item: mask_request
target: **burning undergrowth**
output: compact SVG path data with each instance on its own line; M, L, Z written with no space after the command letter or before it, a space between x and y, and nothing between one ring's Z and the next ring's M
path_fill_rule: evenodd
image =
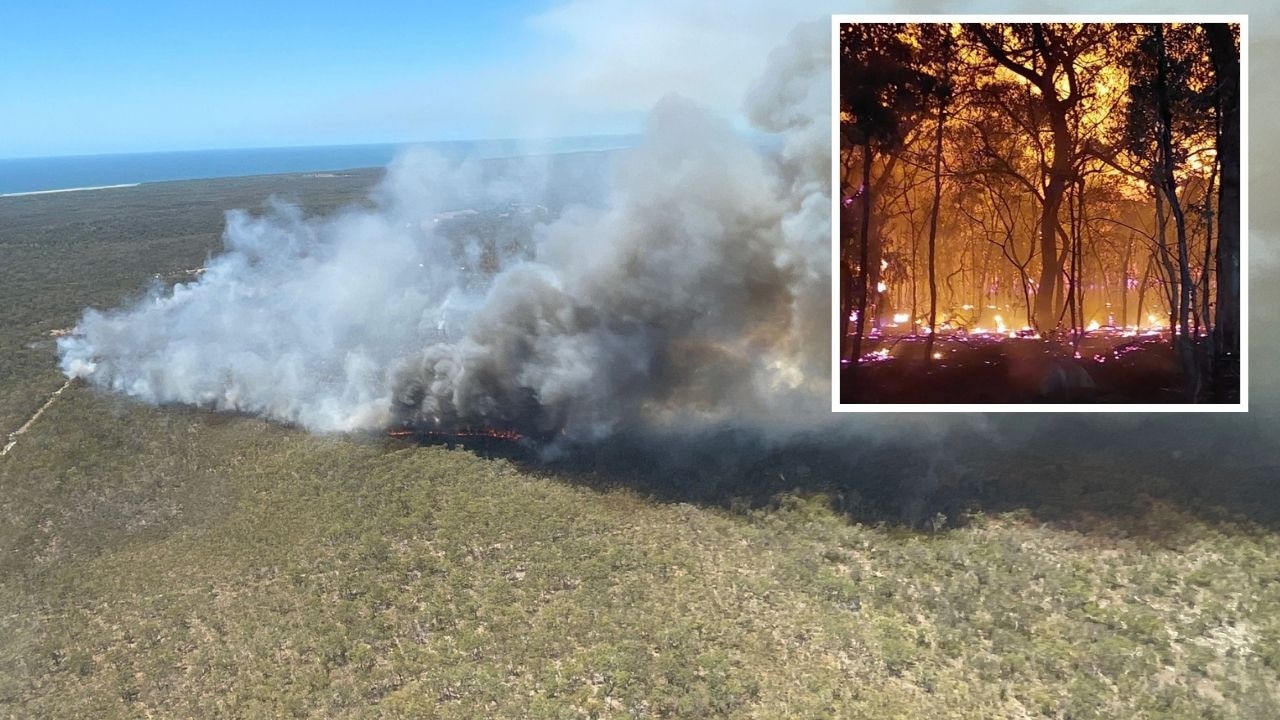
M86 312L73 333L58 339L62 370L99 388L145 401L251 413L321 432L403 432L421 442L478 443L582 477L630 478L632 485L672 499L768 497L777 489L814 490L915 523L947 497L973 498L993 478L1020 484L1043 470L1150 449L1147 465L1211 436L1217 440L1176 460L1218 463L1200 475L1209 485L1228 486L1221 463L1240 455L1239 447L1274 448L1276 415L1155 422L1138 416L1013 418L876 416L874 423L829 413L830 232L829 25L824 22L796 30L749 96L748 116L776 142L758 144L689 101L672 96L655 107L641 145L567 181L541 161L455 165L419 152L398 159L367 205L316 218L280 203L264 215L229 214L223 253L210 259L202 274L119 310ZM1085 450L1060 442L1087 434L1120 444ZM1254 399L1275 400L1274 387L1254 384ZM1245 474L1274 460L1256 459L1236 464ZM1013 472L1015 452L1030 452L1024 471Z

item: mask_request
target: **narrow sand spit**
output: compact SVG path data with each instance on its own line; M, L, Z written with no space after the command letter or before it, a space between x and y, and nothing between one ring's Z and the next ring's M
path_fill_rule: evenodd
M98 190L137 187L140 183L126 183L109 185L67 188L19 192L5 193L0 193L0 198L33 196Z

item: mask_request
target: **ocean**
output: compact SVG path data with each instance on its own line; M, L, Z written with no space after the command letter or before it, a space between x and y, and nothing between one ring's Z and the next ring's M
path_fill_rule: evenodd
M32 158L0 159L0 196L131 185L152 182L339 170L386 166L401 149L414 145L429 147L449 157L495 158L624 148L636 144L637 135L613 135L559 138L540 140L493 140L275 148L232 149Z

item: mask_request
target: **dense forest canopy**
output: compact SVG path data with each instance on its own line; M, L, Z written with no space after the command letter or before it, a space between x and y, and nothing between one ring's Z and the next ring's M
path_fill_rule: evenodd
M952 24L858 24L841 25L840 114L842 356L855 365L863 358L864 341L879 333L926 336L926 361L935 336L989 332L1076 343L1090 331L1110 331L1121 337L1161 333L1177 356L1190 400L1207 390L1215 376L1225 387L1236 380L1239 349L1239 25L1066 23Z

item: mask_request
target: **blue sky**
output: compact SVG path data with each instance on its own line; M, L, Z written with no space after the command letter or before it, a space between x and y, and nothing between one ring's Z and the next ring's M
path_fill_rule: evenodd
M735 0L531 0L302 2L298 0L223 0L212 2L117 0L0 0L0 158L217 148L291 146L495 138L528 138L637 132L652 105L667 93L683 94L741 125L742 98L764 67L768 54L797 23L823 19L835 11L895 12L922 5L911 0ZM1007 0L938 0L927 5L939 12L1007 10ZM1088 10L1063 0L1021 0L1022 11ZM1088 0L1113 12L1149 10L1142 0ZM1199 7L1193 0L1170 0L1183 13Z
M520 68L545 55L546 34L528 25L547 3L488 0L484 2L396 2L328 3L225 0L214 3L150 2L15 2L0 3L0 157L226 147L350 143L502 136L520 132L519 122L505 122L487 109L478 116L456 107L432 108L433 87L452 81L462 86L498 67Z
M46 2L35 0L1 0L0 5L0 158L248 147L264 147L632 133L641 129L648 109L666 93L684 94L732 120L751 82L762 70L769 52L797 22L821 19L840 3L835 0L806 0L800 5L772 0L740 0L729 19L720 0L479 0L471 2L365 0L339 3L267 0L196 3L130 0Z

